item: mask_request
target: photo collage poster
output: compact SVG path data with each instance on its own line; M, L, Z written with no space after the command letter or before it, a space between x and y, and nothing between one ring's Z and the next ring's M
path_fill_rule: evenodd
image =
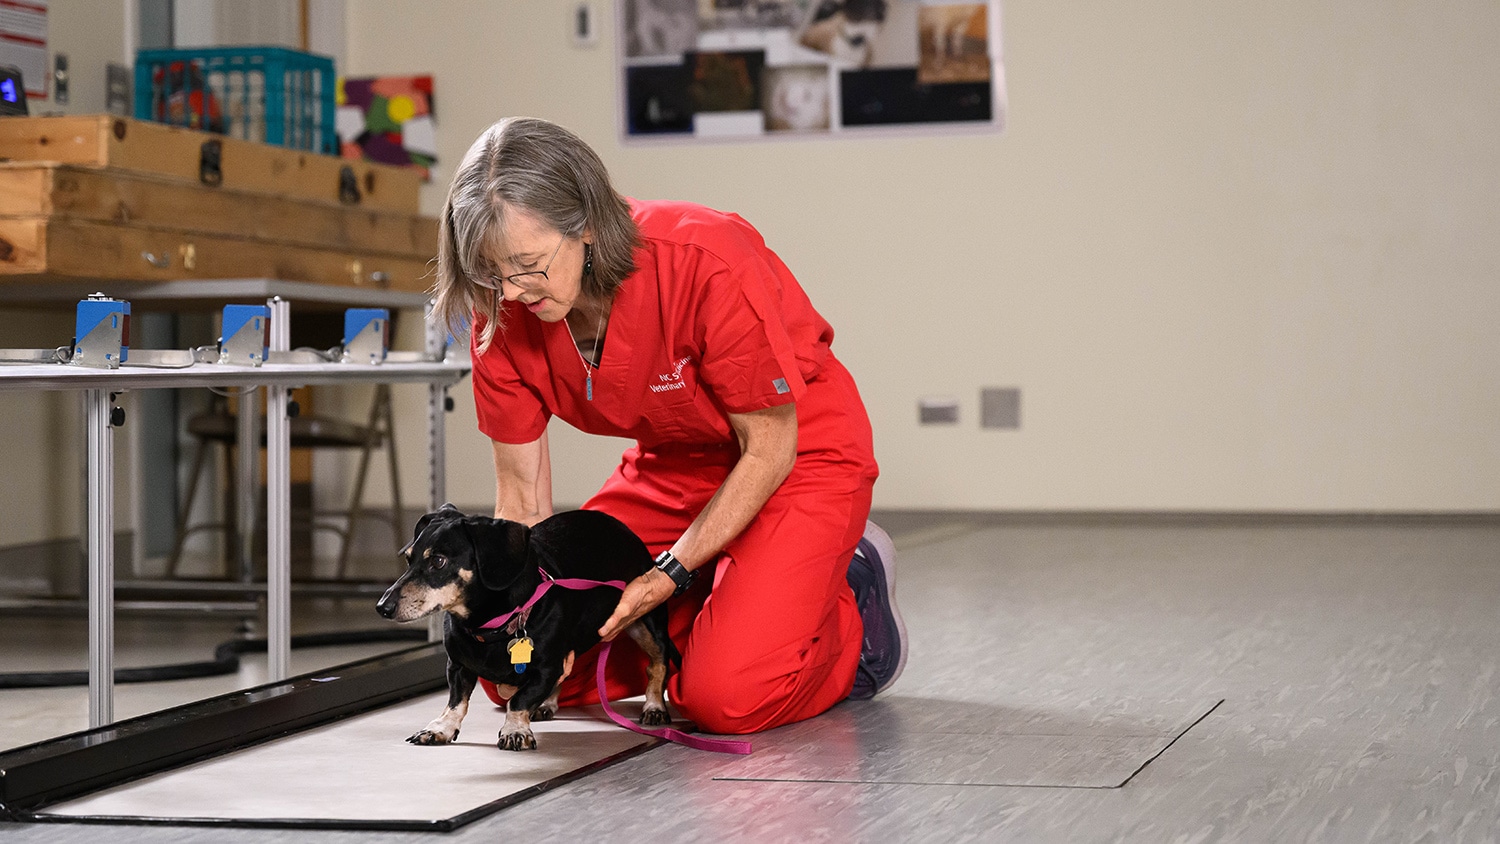
M624 110L622 131L626 139L744 137L789 133L838 133L880 128L947 125L1003 128L1005 101L998 0L968 4L951 0L620 0L620 32Z

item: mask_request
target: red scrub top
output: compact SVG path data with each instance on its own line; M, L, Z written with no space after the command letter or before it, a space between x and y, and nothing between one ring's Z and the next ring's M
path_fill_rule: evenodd
M868 418L851 377L831 354L832 328L816 311L790 271L766 245L760 234L741 217L686 202L630 201L642 243L634 254L636 269L616 290L599 366L592 371L593 399L586 398L586 368L564 322L545 323L516 302L503 302L505 322L486 351L473 356L473 377L479 430L497 442L519 444L537 440L554 414L587 433L636 439L644 452L683 446L738 447L726 416L797 401L799 458L787 485L810 481L873 479L876 473Z

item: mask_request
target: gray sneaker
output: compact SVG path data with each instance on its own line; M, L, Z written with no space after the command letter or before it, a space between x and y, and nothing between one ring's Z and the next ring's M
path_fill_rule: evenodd
M907 634L894 598L895 548L888 535L873 522L867 522L865 532L849 565L847 579L854 594L864 627L862 650L850 699L861 700L868 699L890 687L903 672L908 649Z

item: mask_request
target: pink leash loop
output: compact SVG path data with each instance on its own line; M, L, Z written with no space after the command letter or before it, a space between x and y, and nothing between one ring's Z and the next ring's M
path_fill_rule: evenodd
M602 646L597 663L596 677L599 700L606 715L618 725L645 736L661 738L697 749L714 752L747 755L751 753L751 744L746 741L709 739L691 735L669 727L650 729L642 727L617 713L610 705L606 689L606 663L613 643L607 640Z

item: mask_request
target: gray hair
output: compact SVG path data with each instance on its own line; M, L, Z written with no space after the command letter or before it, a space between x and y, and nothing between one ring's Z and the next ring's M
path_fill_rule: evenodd
M475 282L493 272L483 253L485 245L504 235L506 206L524 209L568 237L580 237L586 229L591 232L593 272L582 277L582 294L601 300L611 299L621 282L635 270L634 253L640 238L628 204L612 187L607 170L597 154L579 137L552 122L533 118L505 118L487 128L467 151L454 177L441 216L434 316L458 337L476 316L486 319L477 347L481 351L488 347L502 318L494 291Z

